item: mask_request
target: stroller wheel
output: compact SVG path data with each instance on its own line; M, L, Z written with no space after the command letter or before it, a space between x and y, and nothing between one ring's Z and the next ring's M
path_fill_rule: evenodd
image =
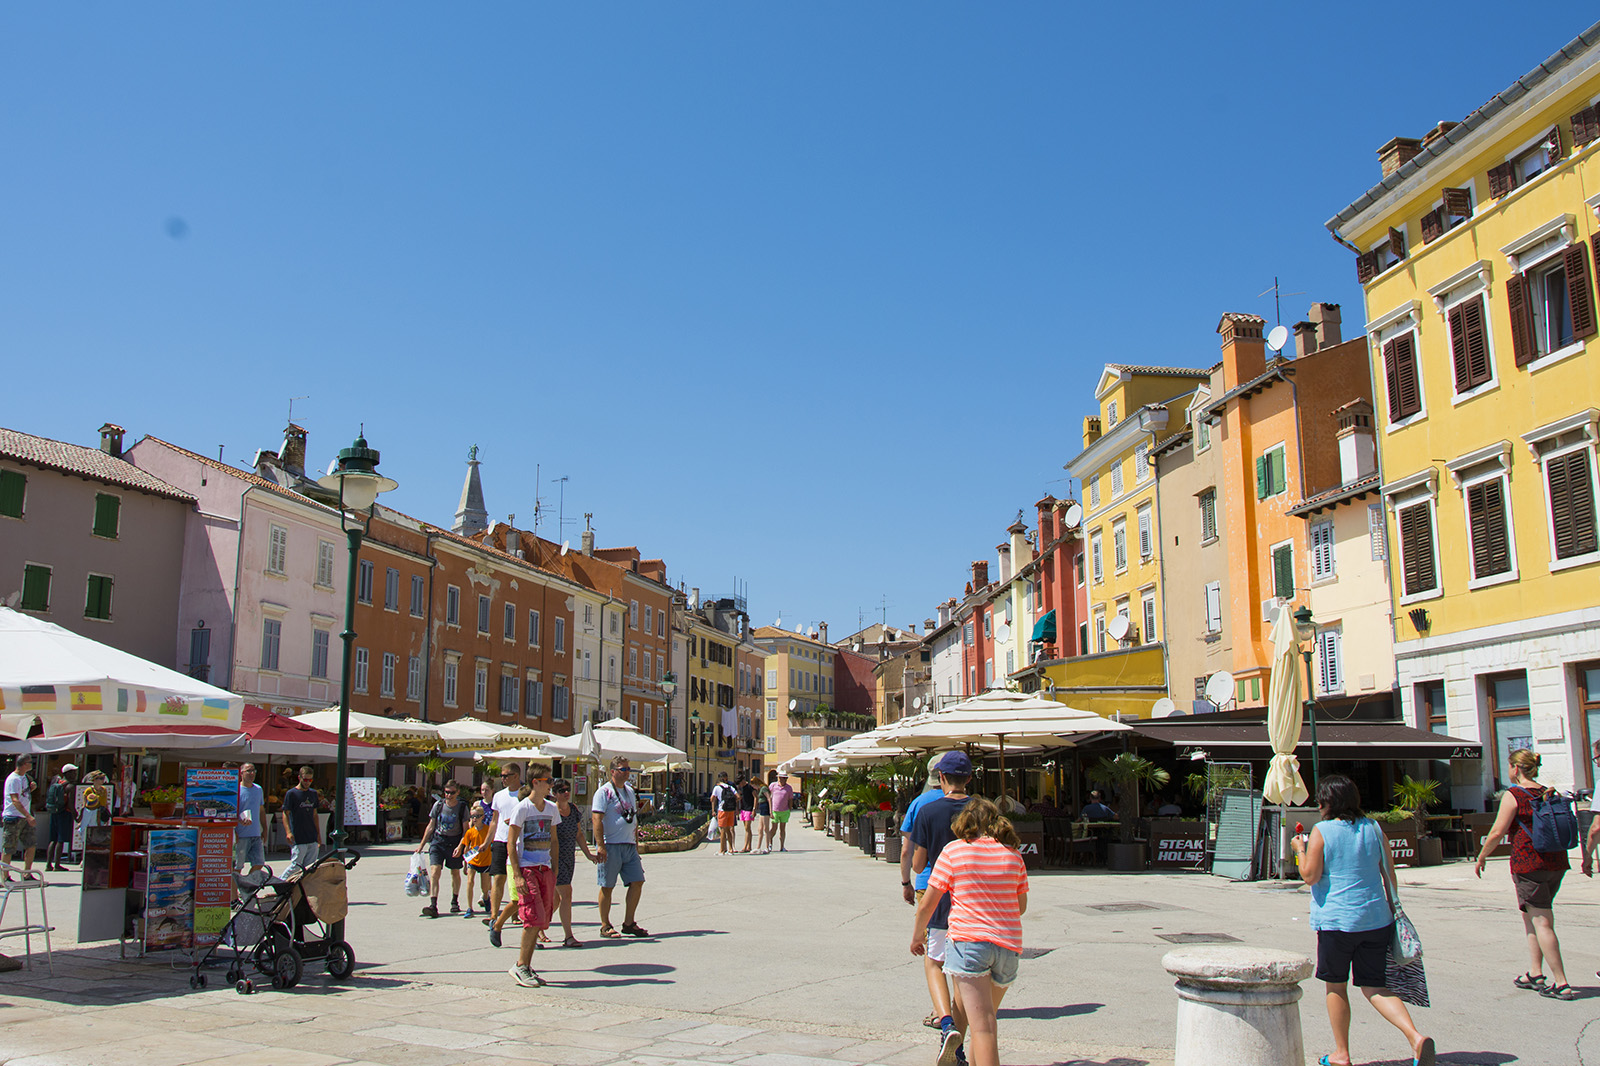
M355 962L352 948L343 940L335 942L328 946L326 960L326 968L330 976L336 980L346 980L353 971Z
M273 961L272 975L275 987L288 988L294 987L299 981L303 972L303 963L298 953L293 947L283 946L276 954Z
M235 986L237 993L243 995L248 995L253 993L254 989L253 983L248 980L238 980Z
M230 967L227 971L225 976L228 983L236 983L240 982L243 975L242 971L236 967Z

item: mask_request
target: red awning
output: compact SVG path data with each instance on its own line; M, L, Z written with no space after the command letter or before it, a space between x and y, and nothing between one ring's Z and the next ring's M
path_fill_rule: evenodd
M335 759L337 754L338 735L254 705L246 704L242 716L242 729L250 738L250 752L256 755ZM347 758L353 761L373 761L383 758L384 748L351 737L347 742Z

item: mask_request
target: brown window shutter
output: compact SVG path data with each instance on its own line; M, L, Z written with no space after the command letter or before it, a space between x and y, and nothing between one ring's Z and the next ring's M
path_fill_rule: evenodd
M1450 309L1447 318L1455 383L1455 391L1459 394L1471 388L1471 375L1467 352L1465 316L1465 304L1460 304Z
M1485 497L1489 482L1468 487L1466 494L1470 544L1474 577L1486 576L1490 572L1487 568L1489 554L1488 517Z
M1437 586L1433 558L1432 531L1430 514L1427 504L1418 504L1400 511L1400 529L1403 557L1403 586L1406 595L1413 595L1431 590Z
M1421 235L1424 243L1428 243L1443 235L1445 228L1444 209L1440 207L1422 216L1420 223Z
M1596 551L1595 503L1589 469L1588 452L1577 451L1549 460L1546 465L1551 505L1553 531L1557 558L1563 559Z
M1403 259L1406 255L1405 235L1401 230L1391 226L1388 230L1389 250L1398 259Z
M1510 568L1509 549L1502 482L1497 478L1468 488L1467 499L1474 576L1478 578L1509 572Z
M1510 320L1514 359L1516 366L1523 366L1535 359L1537 355L1526 281L1522 275L1512 275L1506 281L1507 311Z
M1489 170L1487 175L1491 197L1496 198L1506 195L1515 187L1515 173L1513 163L1507 162Z
M1403 419L1420 411L1420 385L1415 354L1414 334L1407 332L1394 339L1391 343L1393 347L1393 378L1395 389L1390 398L1391 418L1395 420Z
M1585 108L1571 116L1570 122L1572 131L1572 137L1574 148L1583 145L1594 139L1590 124L1593 120L1593 108Z
M1368 252L1358 256L1356 263L1358 282L1364 283L1378 274L1378 257L1376 252Z
M1562 157L1560 126L1554 126L1543 143L1547 150L1551 163Z
M1485 323L1484 298L1480 296L1461 305L1465 341L1469 388L1488 382L1492 376Z
M1589 256L1581 243L1567 248L1564 256L1574 340L1578 340L1594 335L1597 331L1594 297L1588 263Z
M1382 347L1389 418L1391 422L1399 421L1403 417L1400 411L1399 391L1400 391L1397 369L1397 341L1392 340Z
M1447 215L1461 217L1469 217L1471 213L1471 197L1468 188L1447 187L1442 190L1443 200L1443 210Z

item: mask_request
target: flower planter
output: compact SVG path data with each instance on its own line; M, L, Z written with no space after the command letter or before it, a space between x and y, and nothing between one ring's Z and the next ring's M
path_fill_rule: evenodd
M858 819L858 841L863 853L870 857L876 856L878 852L880 819L873 815L861 815Z
M1418 840L1416 846L1419 865L1426 866L1442 865L1444 860L1442 839L1438 837L1426 837Z
M1387 825L1383 828L1395 866L1420 866L1415 827L1411 825Z
M1125 844L1113 842L1107 845L1107 870L1114 872L1143 872L1146 867L1146 849L1144 844L1136 843Z
M152 801L150 807L153 817L157 819L165 819L173 817L178 805L176 802L168 802L162 803Z
M1045 838L1042 823L1026 823L1015 827L1020 843L1020 853L1027 868L1032 869L1042 866L1044 853Z
M843 839L846 844L852 846L859 846L859 824L857 819L853 817L846 820L843 826Z
M812 827L816 830L822 831L826 829L826 813L820 810L810 811L810 820Z

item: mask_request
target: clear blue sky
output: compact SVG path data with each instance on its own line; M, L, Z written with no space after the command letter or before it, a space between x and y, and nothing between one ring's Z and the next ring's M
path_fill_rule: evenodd
M1288 324L1315 298L1343 304L1349 331L1363 318L1351 259L1321 224L1376 180L1379 144L1467 114L1587 27L1577 4L1506 11L1503 4L1155 5L860 3L411 4L389 3L7 5L0 17L0 358L5 384L1 425L90 445L105 419L238 462L279 442L291 396L320 466L365 423L401 510L447 525L458 500L468 445L480 444L490 514L530 524L536 494L548 501L552 536L561 475L569 517L593 511L601 544L634 544L667 560L672 580L722 592L747 579L757 623L829 621L840 635L887 598L891 623L919 621L962 586L970 560L989 557L1015 513L1063 482L1104 361L1208 366L1222 311L1274 312L1263 291L1281 276Z

